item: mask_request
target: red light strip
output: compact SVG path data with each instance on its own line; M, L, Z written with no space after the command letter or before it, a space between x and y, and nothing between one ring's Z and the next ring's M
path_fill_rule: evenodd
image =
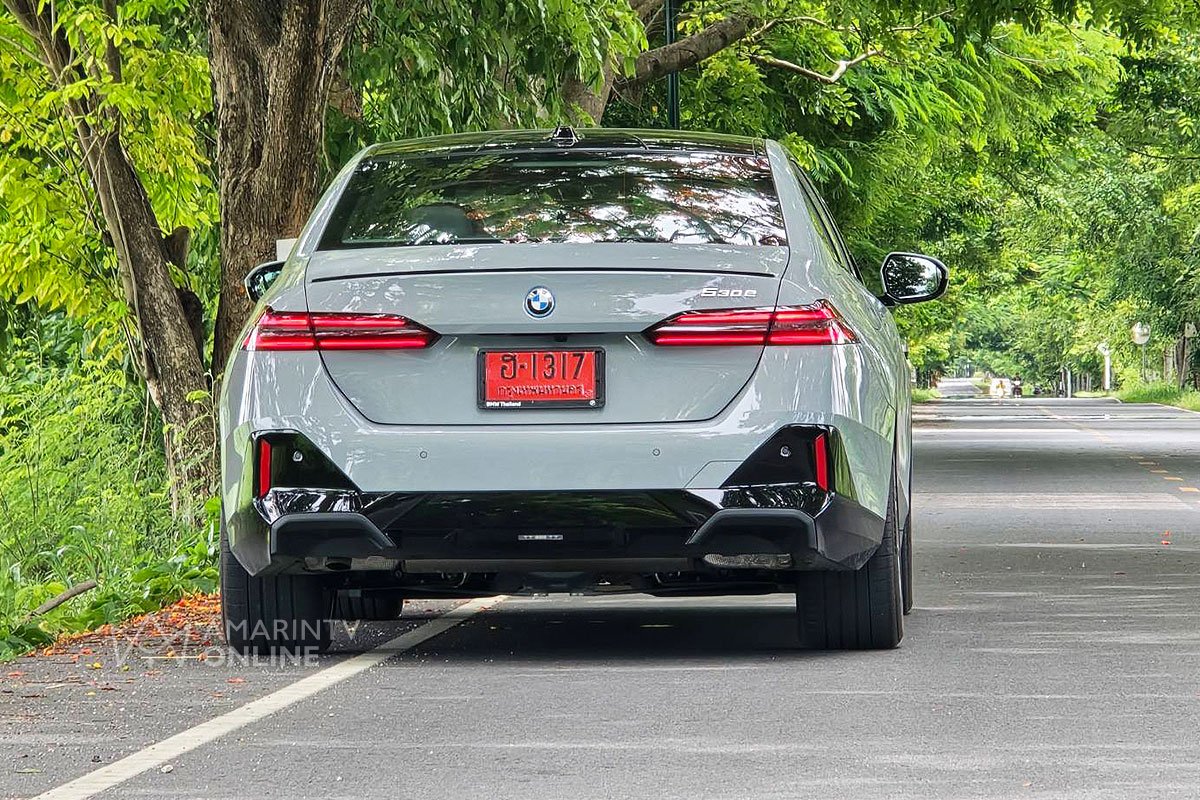
M271 445L269 441L264 438L258 441L258 497L265 497L271 488L272 483L271 478Z
M395 333L393 334L379 334L368 336L359 336L335 334L317 336L318 345L321 350L365 350L388 349L415 349L427 347L431 340L427 336L410 333Z
M663 346L816 345L845 344L858 341L829 301L822 300L812 305L766 309L759 308L712 311L689 311L678 314L649 329L646 334L652 343Z
M769 310L748 309L723 312L686 312L673 319L676 325L700 325L711 326L734 325L766 325L770 323L774 314Z
M761 345L765 344L765 332L752 332L742 333L713 331L715 332L677 333L665 331L654 336L653 344L664 346L716 346Z
M243 343L243 349L255 351L366 350L395 349L416 349L428 347L438 338L436 333L402 316L379 314L276 312L268 308L261 315Z
M815 480L818 486L823 490L828 491L829 487L827 437L823 432L814 439L814 450Z

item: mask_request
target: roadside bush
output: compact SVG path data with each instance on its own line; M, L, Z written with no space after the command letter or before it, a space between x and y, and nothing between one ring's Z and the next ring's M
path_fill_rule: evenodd
M92 358L63 366L60 359L40 360L27 350L8 359L0 378L0 660L52 640L59 633L89 628L155 609L188 593L216 588L214 525L182 526L173 521L161 442L161 423L143 390L129 382L118 361ZM45 601L90 578L99 586L40 617L30 619L30 612Z

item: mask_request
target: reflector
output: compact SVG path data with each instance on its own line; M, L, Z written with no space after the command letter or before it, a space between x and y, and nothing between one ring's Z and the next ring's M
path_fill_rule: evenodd
M271 476L271 460L272 450L270 442L264 438L258 440L258 495L260 498L266 496L271 488L272 483Z
M822 433L815 437L813 444L814 450L814 479L820 489L828 491L829 487L828 462L827 439L826 434Z

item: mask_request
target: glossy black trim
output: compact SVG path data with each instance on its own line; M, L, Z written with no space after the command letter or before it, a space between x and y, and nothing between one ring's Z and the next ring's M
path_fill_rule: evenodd
M790 554L794 569L855 569L863 564L881 540L883 521L851 500L806 484L744 487L705 491L663 490L604 492L382 493L277 489L253 505L260 515L262 551L252 572L298 569L306 557L355 558L371 555L392 559L445 563L527 562L654 563L669 559L692 559L699 569L704 555Z
M816 483L815 444L819 436L824 435L830 452L837 450L841 445L834 442L835 433L833 429L825 426L802 426L796 425L781 428L751 454L724 483L723 487ZM834 469L829 464L829 489L836 489L836 485L832 483Z
M270 486L288 488L319 486L326 490L357 491L355 484L315 445L302 434L292 431L272 431L260 433L252 438L252 449L253 459L256 463L254 487L258 487L258 473L259 443L265 439L271 446L271 465Z
M749 537L770 538L770 532L778 531L784 539L798 539L794 544L807 551L815 551L817 543L814 517L796 509L728 508L719 510L694 532L684 544L689 547L699 546L711 552L721 552L710 549L727 540L733 540L719 546L728 547L733 544L736 554L742 552L766 552L773 553L786 552L794 548L783 549L776 546L765 549L756 547L752 549L744 546Z
M708 133L629 128L574 128L578 140L571 149L614 150L685 150L743 156L765 156L765 145L761 138ZM452 134L376 144L366 153L363 160L410 155L470 153L491 150L514 151L542 151L553 152L558 149L548 139L553 129L535 129Z
M940 259L920 253L910 253L898 251L893 251L886 256L880 267L880 276L884 291L879 297L881 301L890 306L909 305L932 301L938 299L944 295L948 289L949 274L948 269ZM882 273L888 262L893 256L911 256L927 260L933 263L939 271L939 282L937 288L930 294L924 296L908 299L898 298L888 293Z
M385 535L363 515L351 512L310 512L288 514L277 519L271 526L271 556L283 555L290 558L321 557L357 558L379 555L395 547L395 543Z
M776 273L751 271L672 268L665 270L618 268L591 267L538 267L492 268L477 270L465 269L415 270L341 274L310 279L309 283L375 278L439 275L450 273L478 275L520 273L540 273L601 272L607 274L661 274L665 272L671 273L721 276L726 275L773 278L778 277ZM448 245L435 245L444 248Z

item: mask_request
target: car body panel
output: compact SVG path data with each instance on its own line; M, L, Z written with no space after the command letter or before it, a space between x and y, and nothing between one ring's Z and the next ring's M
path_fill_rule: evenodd
M367 419L382 423L418 425L502 425L664 422L712 418L728 405L754 372L763 347L662 349L651 346L641 334L647 328L685 310L725 308L746 303L773 306L787 259L787 248L643 244L551 244L502 244L451 248L436 246L319 252L310 259L306 291L309 310L403 314L442 335L431 348L411 352L377 351L324 352L321 356L335 384ZM477 356L481 349L604 349L606 402L596 409L479 409L476 399ZM527 292L538 286L550 289L557 300L552 314L534 319L523 307ZM692 385L691 393L675 391L681 385Z
M587 492L679 490L716 492L754 451L785 425L826 426L837 433L846 464L837 493L880 524L865 535L868 548L879 541L889 493L896 475L901 515L907 513L910 457L908 372L901 340L886 309L816 235L802 187L778 143L739 144L768 154L788 234L788 247L654 244L547 244L449 245L326 253L314 249L339 192L365 151L347 165L320 200L279 278L259 303L280 310L352 310L404 314L444 335L426 352L390 352L368 358L352 353L234 351L222 382L220 410L224 514L235 554L252 573L269 569L261 539L270 536L269 527L234 524L254 504L246 488L254 437L265 431L294 431L303 434L363 493ZM565 334L567 347L600 343L627 357L617 371L610 363L608 400L604 409L486 412L475 407L474 351L487 339L502 347L554 341ZM655 350L639 331L681 310L744 307L752 303L700 295L706 287L757 290L763 305L801 305L830 298L857 338L857 343L814 347L658 348L640 363L637 356ZM561 305L548 319L534 320L520 306L530 287L550 285ZM461 344L464 357L424 372L419 390L406 385L406 377ZM466 138L470 146L494 146L495 139ZM426 140L411 147L459 146ZM864 545L854 544L853 563L860 563Z

